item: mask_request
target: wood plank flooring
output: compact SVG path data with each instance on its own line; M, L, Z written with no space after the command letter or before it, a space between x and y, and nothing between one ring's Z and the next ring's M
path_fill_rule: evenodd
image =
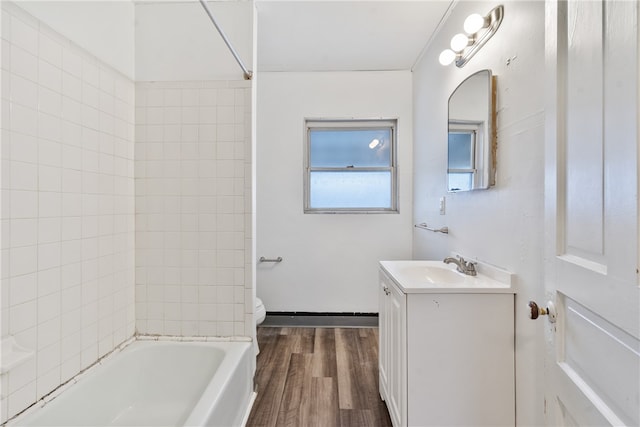
M260 351L257 361L256 381L258 394L248 421L247 427L267 426L294 427L320 426L325 427L379 426L390 427L391 423L385 404L380 398L378 390L378 328L295 328L261 327L257 329Z

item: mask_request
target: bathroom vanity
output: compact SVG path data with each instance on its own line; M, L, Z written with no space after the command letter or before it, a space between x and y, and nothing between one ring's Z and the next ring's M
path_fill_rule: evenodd
M381 261L379 275L379 338L379 385L381 397L386 403L394 426L441 426L446 425L503 426L515 424L514 330L514 293L509 272L478 264L478 275L474 277L457 272L455 264L448 265L440 261Z

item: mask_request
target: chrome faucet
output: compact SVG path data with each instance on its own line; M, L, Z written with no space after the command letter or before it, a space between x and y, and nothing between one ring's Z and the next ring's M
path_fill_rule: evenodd
M466 275L475 276L478 274L475 268L475 263L470 261L468 262L462 257L458 255L457 259L452 257L447 257L442 261L447 264L452 263L456 264L457 268L456 269L457 271Z

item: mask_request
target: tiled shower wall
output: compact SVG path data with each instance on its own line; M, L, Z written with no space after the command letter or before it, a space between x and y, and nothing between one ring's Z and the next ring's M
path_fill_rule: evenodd
M1 422L25 408L133 335L135 326L134 247L134 83L12 4L2 1L2 266L2 337L14 336L19 344L35 352L32 358L1 376Z
M251 262L251 84L243 81L192 81L136 83L136 307L137 329L139 333L192 336L254 336Z

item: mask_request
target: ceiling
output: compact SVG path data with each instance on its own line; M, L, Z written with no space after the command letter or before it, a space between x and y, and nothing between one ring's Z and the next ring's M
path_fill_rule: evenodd
M454 0L408 1L389 0L385 1L332 0L255 0L258 15L257 56L259 71L351 71L374 70L406 70L411 69L454 2Z

